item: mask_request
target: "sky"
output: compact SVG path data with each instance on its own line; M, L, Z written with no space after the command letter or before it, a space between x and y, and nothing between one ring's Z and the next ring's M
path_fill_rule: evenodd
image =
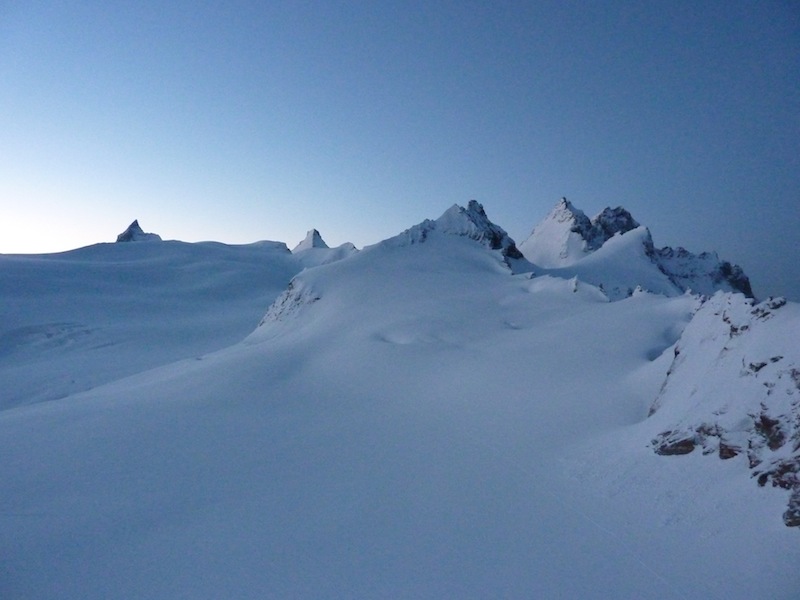
M754 2L490 1L392 2L273 1L67 2L0 2L0 253L46 253L113 240L133 220L166 239L247 243L270 238L294 246L315 226L331 246L349 241L361 247L391 236L458 203L479 199L490 217L520 243L563 195L591 217L607 206L623 206L651 230L656 245L683 246L694 252L711 250L746 269L757 296L784 295L800 301L800 6L792 0Z

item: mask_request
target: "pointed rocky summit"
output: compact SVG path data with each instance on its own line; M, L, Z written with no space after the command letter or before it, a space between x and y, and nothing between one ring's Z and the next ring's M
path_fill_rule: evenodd
M312 229L307 232L305 239L298 244L292 251L294 253L312 248L319 248L328 249L329 247L322 238L317 229Z
M423 243L432 231L449 235L467 237L483 244L494 250L500 250L505 259L523 259L523 255L517 248L513 239L499 226L489 220L481 204L475 200L471 200L466 208L455 204L435 220L428 219L392 238L385 240L381 244L401 245Z
M581 210L574 207L568 199L562 198L543 221L533 229L532 234L519 246L522 253L533 263L546 268L556 268L571 265L601 246L617 233L624 233L639 227L639 223L635 221L628 211L620 207L614 209L606 208L591 221Z
M116 242L129 242L152 241L161 241L161 237L154 233L147 233L142 230L137 220L134 220L125 231L117 236Z

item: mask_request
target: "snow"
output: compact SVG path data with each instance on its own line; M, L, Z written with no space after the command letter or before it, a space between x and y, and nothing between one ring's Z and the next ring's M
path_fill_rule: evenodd
M572 264L584 257L587 253L586 241L579 231L574 230L587 229L590 225L589 220L583 212L573 206L566 198L562 198L544 220L534 228L530 236L520 244L520 250L527 259L537 265L547 268L556 268Z
M603 288L613 300L630 295L638 286L655 293L674 295L689 291L696 294L710 295L719 290L743 293L753 297L749 280L740 267L720 260L716 253L706 252L696 255L682 248L655 248L649 229L640 225L623 207L604 209L591 220L564 197L519 247L526 259L535 265L537 272L551 272L563 277L577 276Z
M100 245L60 255L0 257L1 336L0 387L14 392L0 413L2 502L0 510L0 588L4 597L333 598L351 597L795 598L800 587L798 530L782 524L786 492L756 485L743 462L701 455L658 456L650 442L664 427L698 412L669 391L692 379L711 398L717 393L694 342L717 330L709 303L739 301L729 295L709 300L665 288L611 297L608 284L644 277L641 287L668 285L630 260L644 232L637 230L613 237L571 271L520 273L509 266L506 238L472 205L410 229L399 236L330 262L304 263L304 252L332 252L318 247L295 253L274 245L162 244ZM788 303L763 325L784 330L764 329L752 341L753 361L777 344L788 359L798 330L797 306ZM677 346L699 357L674 372L676 379L664 386ZM607 272L593 285L590 259ZM77 378L73 388L58 377ZM648 416L657 397L662 407ZM77 324L61 331L53 323ZM615 276L613 266L631 269Z

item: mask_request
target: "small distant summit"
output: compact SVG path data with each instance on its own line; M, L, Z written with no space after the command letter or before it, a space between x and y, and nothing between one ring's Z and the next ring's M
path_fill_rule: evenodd
M307 232L305 239L298 244L292 251L294 253L312 248L317 248L328 249L329 247L325 242L318 231L317 229L312 229Z
M138 222L138 220L134 220L125 231L117 236L116 242L130 242L153 241L161 241L161 237L154 233L147 233L143 231Z

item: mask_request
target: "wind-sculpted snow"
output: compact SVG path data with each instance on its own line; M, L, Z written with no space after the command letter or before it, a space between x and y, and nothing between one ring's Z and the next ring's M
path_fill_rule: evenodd
M725 462L699 454L665 458L652 451L656 434L690 424L705 408L672 403L683 377L717 364L704 361L704 336L717 321L696 294L651 294L644 287L673 284L663 272L649 269L640 227L613 236L579 264L605 269L604 282L638 243L637 260L615 286L647 277L613 302L587 270L576 273L514 270L508 241L473 204L325 265L306 258L336 249L310 248L291 254L283 244L113 244L43 257L1 257L0 390L34 388L24 401L53 400L1 410L0 596L12 598L479 598L794 599L800 588L798 530L781 524L786 496L755 486L748 475L746 451ZM758 321L733 341L761 332L743 367L764 390L795 357L787 348L796 307L751 306L730 313ZM794 433L771 425L783 412L770 409L758 427L767 434L759 454L764 468L789 447L769 448ZM706 385L700 377L696 386L719 406L737 384ZM83 385L72 388L56 381L58 376L76 377ZM647 416L666 377L660 408ZM684 362L670 367L677 341Z
M687 454L699 448L705 454L715 454L724 460L735 459L756 478L759 485L769 485L790 491L789 507L784 514L785 524L800 527L800 343L800 306L781 299L772 299L756 304L740 295L718 293L700 307L675 347L673 360L660 392L651 409L653 426L661 430L653 441L655 452L665 455Z
M304 265L286 250L285 244L261 243L245 246L229 246L214 243L188 244L180 242L163 242L156 244L101 244L61 254L0 257L0 410L22 404L57 399L176 360L198 356L227 346L243 339L263 315L264 310Z

